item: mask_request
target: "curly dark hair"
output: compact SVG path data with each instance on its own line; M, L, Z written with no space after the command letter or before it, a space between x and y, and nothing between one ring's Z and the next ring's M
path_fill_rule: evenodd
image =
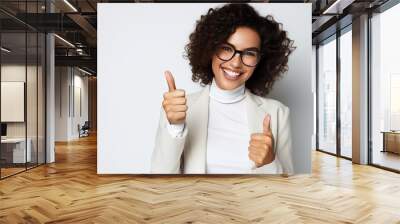
M189 42L185 47L185 58L189 59L192 72L192 80L203 85L210 84L213 78L212 65L212 58L218 45L225 43L238 27L248 27L254 30L260 35L261 43L261 58L254 71L253 75L246 81L245 86L254 94L261 96L267 95L272 88L274 83L282 74L288 70L288 57L295 48L292 40L287 37L287 32L282 29L282 24L275 21L273 17L269 15L265 17L260 16L254 8L247 4L239 4L231 3L215 9L212 8L196 22L196 27L189 37Z

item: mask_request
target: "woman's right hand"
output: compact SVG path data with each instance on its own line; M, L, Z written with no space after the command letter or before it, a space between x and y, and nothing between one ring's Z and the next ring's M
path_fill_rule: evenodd
M186 117L186 112L188 108L186 104L186 99L185 92L184 90L176 89L176 88L173 76L170 71L165 71L165 77L167 81L168 85L169 91L164 93L163 97L164 97L162 104L168 120L170 124L181 124L185 123Z

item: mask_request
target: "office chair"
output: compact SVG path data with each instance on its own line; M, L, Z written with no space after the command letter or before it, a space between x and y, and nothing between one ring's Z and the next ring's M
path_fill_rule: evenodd
M79 132L79 138L82 137L86 137L90 134L88 133L90 128L89 121L85 121L84 125L81 127L79 127L81 125L78 125Z

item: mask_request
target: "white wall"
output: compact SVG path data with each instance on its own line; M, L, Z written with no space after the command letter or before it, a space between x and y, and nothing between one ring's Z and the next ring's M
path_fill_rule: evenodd
M84 122L88 120L88 77L82 75L84 74L75 68L69 67L56 67L55 88L55 141L67 141L79 138L78 128L78 124L83 125ZM79 113L79 109L75 105L82 105L82 113ZM81 97L77 97L79 89Z
M163 74L166 69L171 70L175 77L177 88L184 88L188 94L200 90L199 84L191 82L191 73L188 61L183 59L184 47L188 40L188 36L194 29L196 20L210 8L222 4L153 4L149 3L141 4L109 4L98 4L98 153L98 173L104 174L111 173L119 174L126 173L149 173L150 162L163 94L167 89ZM276 4L254 3L253 6L263 15L272 14L278 22L283 23L283 28L288 31L290 38L294 40L297 48L290 58L289 63L289 71L284 78L276 83L270 97L278 99L291 108L291 120L293 136L295 171L299 173L309 173L311 169L311 141L314 123L313 116L313 106L311 60L311 4Z

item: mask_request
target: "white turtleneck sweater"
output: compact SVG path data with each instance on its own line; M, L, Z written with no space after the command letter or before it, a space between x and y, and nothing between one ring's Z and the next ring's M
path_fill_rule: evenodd
M206 173L220 174L232 174L251 173L253 163L248 156L248 148L250 139L250 135L248 126L246 104L245 99L245 87L244 85L232 90L224 90L219 88L214 81L212 82L210 90L209 113L208 133L207 142Z

